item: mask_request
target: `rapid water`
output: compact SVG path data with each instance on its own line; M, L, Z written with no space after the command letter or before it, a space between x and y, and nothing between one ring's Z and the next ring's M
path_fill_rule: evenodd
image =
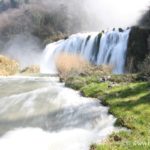
M97 142L99 143L115 130L116 130L113 125L115 121L115 119L112 115L108 115L108 108L101 105L99 100L94 99L81 97L79 92L66 88L63 84L58 82L59 78L55 77L1 77L0 80L0 150L89 150L90 144Z
M82 33L71 35L68 39L64 40L61 40L57 42L52 43L46 46L46 48L43 55L43 60L41 64L41 72L46 73L53 73L57 72L56 68L55 67L55 56L62 52L69 53L78 54L85 58L87 60L96 65L105 64L111 65L113 68L113 72L119 74L124 72L124 66L126 57L126 53L128 41L129 33L130 33L130 29L128 29L120 32L119 30L117 30L104 32L100 33L90 33L80 34Z
M108 114L108 108L101 105L99 100L90 98L85 98L80 95L80 93L71 89L64 87L63 83L59 83L59 78L47 76L32 77L0 77L0 150L67 150L89 150L90 145L94 143L101 143L108 135L117 130L114 126L115 118L111 115ZM114 73L123 73L127 46L130 30L124 30L122 33L116 30L107 32L97 33L76 34L71 36L67 39L63 40L47 45L43 55L41 66L41 72L46 73L57 73L57 70L55 66L55 57L62 52L69 53L78 54L82 56L87 60L96 65L105 64L112 65Z

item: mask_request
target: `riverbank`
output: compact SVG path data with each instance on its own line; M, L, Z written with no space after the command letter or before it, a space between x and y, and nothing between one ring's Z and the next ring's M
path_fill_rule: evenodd
M117 119L115 126L127 127L128 131L120 131L122 132L112 134L104 143L103 145L92 145L90 150L128 150L132 149L137 150L145 149L150 149L150 123L149 125L150 119L150 83L144 75L131 74L127 75L98 75L93 73L93 75L84 74L70 76L65 79L65 85L72 88L80 91L83 96L97 98L101 100L103 105L106 105L110 107L109 112L114 115Z

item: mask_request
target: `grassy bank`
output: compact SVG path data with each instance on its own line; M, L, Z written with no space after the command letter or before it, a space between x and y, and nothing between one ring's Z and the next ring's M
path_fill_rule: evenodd
M68 77L65 82L66 82L66 86L70 87L77 90L81 91L82 95L89 97L95 97L101 100L103 104L109 106L110 108L109 112L113 114L117 119L116 126L121 126L125 127L129 129L128 131L124 131L117 133L112 134L103 145L98 145L92 146L91 150L146 150L150 149L150 81L143 81L144 78L142 76L134 75L108 75L104 76L96 75L86 75L82 76L81 74L76 76Z

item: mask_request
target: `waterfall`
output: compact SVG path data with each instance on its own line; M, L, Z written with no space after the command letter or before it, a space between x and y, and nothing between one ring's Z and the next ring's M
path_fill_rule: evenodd
M106 64L111 65L113 68L113 72L119 74L124 72L125 56L127 48L129 34L131 29L127 29L123 31L116 30L99 33L81 33L75 34L71 36L67 39L66 40L62 40L47 45L44 52L43 56L43 60L41 64L41 72L44 73L52 73L56 72L55 63L54 64L54 59L56 55L62 52L77 54L81 55L84 58L89 61L93 64L97 65Z

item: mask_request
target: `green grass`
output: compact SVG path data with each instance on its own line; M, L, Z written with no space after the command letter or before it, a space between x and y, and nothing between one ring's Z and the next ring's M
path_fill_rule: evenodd
M110 108L109 112L111 113L117 118L116 125L117 126L125 127L129 129L128 131L124 131L117 133L112 134L105 143L106 144L96 146L96 150L149 150L150 148L150 82L143 82L139 81L131 82L121 82L112 87L108 85L113 84L109 81L103 82L99 82L98 79L91 77L77 77L79 78L72 79L72 82L71 87L76 87L76 89L80 90L83 95L89 97L94 97L98 98L102 100L103 104L108 105Z

